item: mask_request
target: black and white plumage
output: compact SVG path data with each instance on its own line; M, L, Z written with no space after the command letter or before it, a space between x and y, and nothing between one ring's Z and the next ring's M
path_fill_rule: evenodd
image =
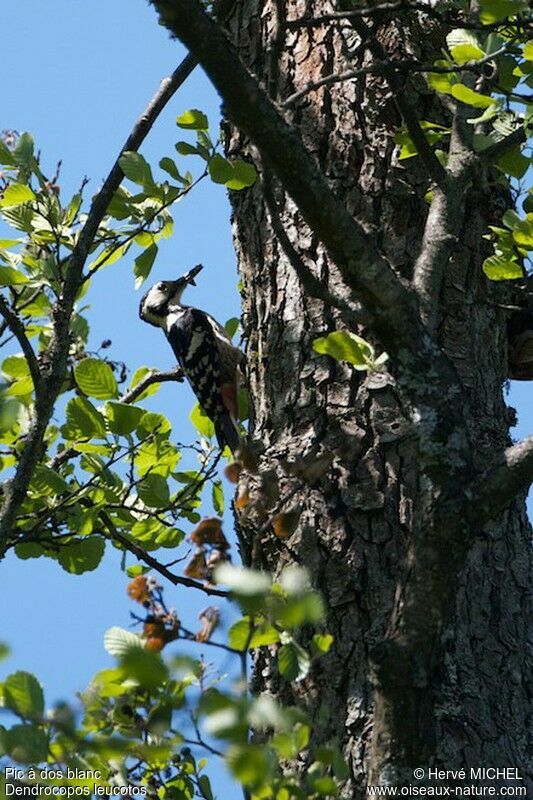
M241 445L237 422L237 396L240 372L244 359L243 353L232 344L224 328L210 315L196 308L181 304L181 296L188 285L195 285L194 279L203 266L198 265L176 281L159 282L148 291L141 300L139 312L141 319L163 330L181 367L202 407L214 424L218 442L221 449L227 444L234 453Z

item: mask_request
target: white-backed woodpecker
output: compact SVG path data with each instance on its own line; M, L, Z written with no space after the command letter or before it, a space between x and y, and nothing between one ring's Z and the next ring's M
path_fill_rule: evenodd
M237 405L238 389L244 363L244 354L232 344L224 328L212 316L196 308L182 304L181 299L184 290L190 285L196 285L194 279L203 266L198 264L176 281L162 281L154 285L141 299L139 313L142 320L163 330L184 373L205 413L213 421L218 442L221 449L227 444L233 453L239 449L241 442L237 420Z

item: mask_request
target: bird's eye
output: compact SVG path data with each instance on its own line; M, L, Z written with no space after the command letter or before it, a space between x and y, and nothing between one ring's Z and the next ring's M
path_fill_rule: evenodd
M167 285L165 282L161 282L158 284L158 288L162 291L166 291L167 287Z

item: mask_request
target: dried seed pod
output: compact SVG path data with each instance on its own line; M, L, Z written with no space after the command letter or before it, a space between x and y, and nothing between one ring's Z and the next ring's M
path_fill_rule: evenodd
M288 512L280 513L274 516L272 520L272 527L276 536L281 539L287 539L293 534L296 529L300 516L300 511L294 510Z
M204 551L198 551L189 562L184 571L186 577L203 580L207 578L207 569Z
M150 652L157 653L161 652L165 646L166 642L165 638L161 637L151 637L146 640L145 645L145 649Z
M207 567L210 572L214 569L217 564L221 562L230 560L226 552L216 549L212 551L207 560Z
M219 518L213 517L211 518L205 518L199 522L195 529L190 533L189 540L200 547L206 544L213 545L224 548L229 548L229 544L221 529L222 522Z
M241 511L249 504L250 500L250 495L247 486L243 486L239 491L234 503L236 510Z
M228 481L235 484L238 482L243 466L240 461L235 461L232 463L227 465L224 469L224 474Z
M150 601L150 589L148 579L144 576L137 576L127 585L127 593L132 600L142 604L146 603Z
M220 614L218 609L214 607L209 607L200 612L198 618L202 625L201 629L197 633L195 637L197 642L205 642L209 640L219 621Z
M146 639L155 638L165 638L165 628L164 624L161 620L153 618L148 618L145 622L143 626L143 635Z

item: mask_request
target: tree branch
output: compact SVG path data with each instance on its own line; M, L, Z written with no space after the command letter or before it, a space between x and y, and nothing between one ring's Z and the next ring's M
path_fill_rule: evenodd
M137 151L162 110L195 67L198 62L189 54L169 78L164 79L155 95L135 124L106 180L100 190L93 199L88 215L68 262L62 295L52 312L53 334L48 353L48 366L43 378L43 390L40 397L36 396L34 420L28 434L14 477L5 484L3 504L0 513L0 559L3 555L15 522L17 512L24 499L35 468L42 455L44 436L58 398L67 368L69 348L69 325L78 288L82 279L83 269L96 233L115 191L124 177L118 161L124 151Z
M482 524L492 519L507 507L519 493L527 491L533 480L533 436L530 436L505 450L500 463L476 481L469 492L469 508L464 509L464 513L474 522L478 525Z
M149 373L145 376L132 388L123 394L119 399L119 402L127 404L134 402L148 387L157 383L174 382L183 382L184 378L184 374L180 366L170 371L162 372L154 371Z
M119 532L106 512L102 511L99 516L107 529L112 540L117 542L134 555L141 561L145 563L165 578L174 585L182 585L199 590L208 595L212 596L229 597L229 592L206 585L187 577L177 576L145 551Z
M446 173L447 178L444 190L435 189L425 226L421 249L414 266L412 284L420 300L422 315L424 321L432 332L437 326L439 302L445 271L464 225L466 190L471 179L474 165L478 160L473 148L473 127L468 121L472 111L468 105L458 102L454 109ZM473 88L474 79L473 75L466 75L465 84Z
M18 316L10 307L4 297L0 294L0 313L3 317L7 326L16 338L19 343L28 364L28 367L33 381L36 397L42 390L42 377L38 361L34 351L26 335L23 323Z

